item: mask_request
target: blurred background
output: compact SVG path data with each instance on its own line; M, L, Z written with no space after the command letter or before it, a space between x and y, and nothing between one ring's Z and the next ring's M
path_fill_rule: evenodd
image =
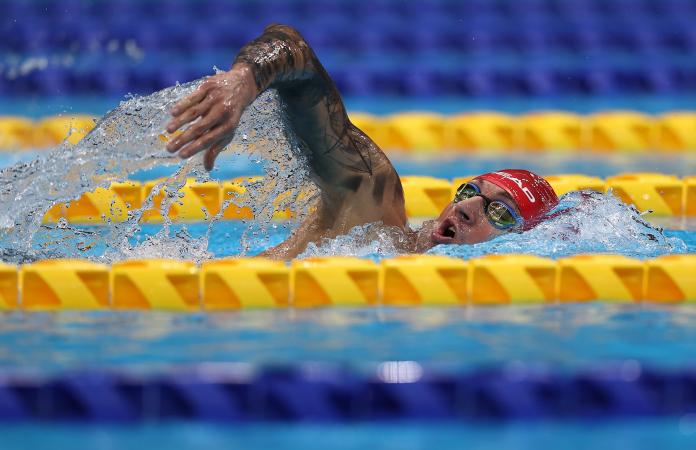
M426 109L445 113L476 109L491 109L514 112L550 107L584 113L610 107L656 112L687 108L696 98L696 1L687 0L156 0L1 0L0 5L0 113L42 115L69 110L93 114L103 113L128 93L146 94L173 84L188 81L229 66L239 48L275 21L297 27L320 57L352 110L385 113L408 109Z
M91 313L0 313L0 448L228 448L457 448L696 449L696 371L693 367L696 318L693 308L619 303L584 303L525 308L416 308L180 314L95 311ZM294 26L304 35L339 87L353 120L386 150L409 150L389 155L410 192L433 191L446 203L451 200L451 178L521 165L544 175L581 174L554 178L558 194L579 189L625 188L627 201L656 212L670 232L695 246L696 197L696 0L0 0L0 150L0 168L37 158L36 150L77 142L94 126L94 119L131 95L144 95L229 68L238 50L274 21ZM235 157L212 174L222 180L263 173L258 164ZM176 169L160 167L130 175L144 185ZM43 383L5 373L55 374ZM113 379L101 369L134 372L132 377ZM691 265L682 265L678 276L688 284ZM248 425L260 416L279 425ZM235 234L221 234L217 242L236 242ZM287 365L292 370L276 371L273 364ZM7 185L27 177L20 171ZM251 369L271 365L256 376Z

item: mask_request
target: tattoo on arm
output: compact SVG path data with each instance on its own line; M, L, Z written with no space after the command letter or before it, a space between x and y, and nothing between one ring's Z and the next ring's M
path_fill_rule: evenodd
M313 51L295 29L281 25L268 26L262 35L245 46L237 56L235 63L245 63L251 67L259 92L271 87L277 89L287 105L290 119L296 133L307 145L315 174L329 183L336 184L337 171L350 178L349 173L371 175L376 168L388 162L386 157L371 139L353 125L349 120L338 90ZM354 188L355 181L347 183Z

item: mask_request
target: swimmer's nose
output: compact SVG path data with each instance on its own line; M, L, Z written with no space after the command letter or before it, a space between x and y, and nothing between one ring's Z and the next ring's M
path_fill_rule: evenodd
M471 225L475 223L478 216L481 212L483 207L483 199L477 196L459 202L455 204L455 212L458 218L467 224Z

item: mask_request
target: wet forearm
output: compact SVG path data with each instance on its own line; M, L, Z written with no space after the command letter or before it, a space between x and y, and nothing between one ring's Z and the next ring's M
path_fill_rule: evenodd
M250 42L242 48L237 56L233 65L243 64L250 67L257 86L260 92L277 83L308 79L314 76L315 66L314 61L315 57L312 51L296 30L291 27L274 24L266 28L261 36Z

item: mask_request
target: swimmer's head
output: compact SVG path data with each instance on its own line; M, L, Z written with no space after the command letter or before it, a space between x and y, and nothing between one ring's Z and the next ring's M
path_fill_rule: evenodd
M489 240L499 235L512 231L521 231L531 228L545 218L547 213L558 204L558 199L553 189L545 179L527 170L515 169L506 169L500 171L483 174L460 186L452 202L446 206L433 225L430 238L433 245L442 244L472 244Z

